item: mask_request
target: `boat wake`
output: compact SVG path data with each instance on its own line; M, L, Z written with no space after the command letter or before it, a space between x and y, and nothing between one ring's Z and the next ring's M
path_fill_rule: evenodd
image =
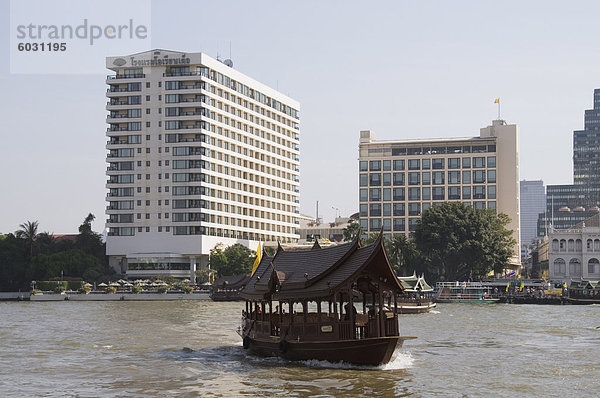
M440 314L440 311L434 310L430 310L429 313L434 314Z
M360 370L398 370L411 368L414 362L414 360L409 352L396 351L390 362L384 365L374 366L362 365L358 365L342 362L333 363L328 361L318 360L312 360L300 361L297 363L301 363L311 368L337 369Z

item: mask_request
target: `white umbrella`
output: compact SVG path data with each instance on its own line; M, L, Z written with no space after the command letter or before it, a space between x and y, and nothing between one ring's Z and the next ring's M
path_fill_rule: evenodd
M128 282L126 282L122 285L130 287L134 285Z
M108 285L118 287L120 286L120 284L116 282L112 282Z
M93 286L89 283L86 283L82 286L88 287L92 287Z
M107 287L108 285L104 283L101 283L97 286L102 287Z
M168 286L168 284L164 282L160 282L159 285L160 286Z

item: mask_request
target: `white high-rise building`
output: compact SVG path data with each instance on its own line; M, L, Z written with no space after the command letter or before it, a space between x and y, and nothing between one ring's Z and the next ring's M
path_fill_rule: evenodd
M230 60L220 61L201 53L187 53L164 50L151 51L106 59L106 67L115 73L107 77L108 142L107 251L111 267L133 278L164 274L184 278L193 278L195 270L206 266L210 250L220 242L227 246L239 242L255 250L259 242L294 242L298 241L299 183L299 103L234 69Z

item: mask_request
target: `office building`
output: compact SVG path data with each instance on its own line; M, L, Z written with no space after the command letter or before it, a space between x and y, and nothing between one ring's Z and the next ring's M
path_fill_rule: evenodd
M239 242L254 250L260 242L296 242L298 238L299 186L299 103L234 69L231 60L220 61L201 53L187 53L165 50L153 50L131 55L107 57L105 66L113 72L107 79L108 140L107 171L107 252L111 267L133 278L165 274L182 278L193 278L195 269L207 266L209 251L218 243L228 246Z
M573 131L573 185L547 185L547 194L546 213L539 216L538 225L538 236L544 236L549 228L560 229L567 229L591 217L598 213L600 204L600 89L594 89L594 96L593 109L584 110L584 130Z
M512 230L515 242L511 264L520 265L520 243L518 126L508 125L502 120L494 120L492 125L481 129L479 137L385 141L377 141L374 133L370 130L360 131L359 160L359 214L361 226L366 233L378 232L383 228L384 233L389 235L402 233L407 235L414 230L421 213L431 206L444 201L460 201L479 209L487 208L507 214L511 220L507 228Z
M537 226L539 214L545 212L546 202L546 195L543 181L539 180L530 181L526 180L522 180L520 183L520 205L521 227L521 244L524 246L529 245L532 241L538 237L537 232Z

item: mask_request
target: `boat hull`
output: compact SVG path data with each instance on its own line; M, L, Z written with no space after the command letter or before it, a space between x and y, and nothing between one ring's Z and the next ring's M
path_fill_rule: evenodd
M431 311L432 309L436 307L436 302L426 302L421 304L415 303L398 303L396 309L397 309L397 313L402 314L412 314L427 313Z
M270 339L255 339L248 336L244 338L244 346L250 354L261 356L276 356L291 360L321 360L331 362L343 362L360 365L370 365L374 366L386 363L390 361L396 348L402 347L403 341L412 337L393 336L378 338L368 338L357 340L323 341L305 342L280 340L277 336Z

